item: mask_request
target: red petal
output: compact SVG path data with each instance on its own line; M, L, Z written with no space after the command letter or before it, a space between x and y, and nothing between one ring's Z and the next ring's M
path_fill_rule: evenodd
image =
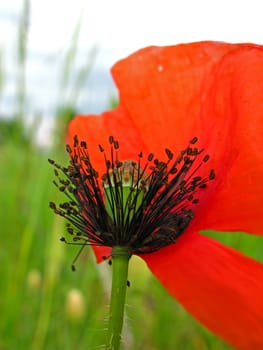
M230 44L210 42L203 42L166 47L152 47L141 50L113 66L113 75L120 91L120 102L135 125L148 148L158 156L163 155L164 146L176 151L180 151L193 136L198 136L201 144L211 156L212 161L206 165L215 169L217 180L213 183L219 187L210 187L206 193L207 201L203 198L201 208L195 210L199 221L196 227L200 229L239 230L263 234L263 212L261 202L263 195L263 136L263 47L250 44ZM210 171L204 165L201 171Z
M73 145L73 136L78 135L79 140L86 141L95 169L102 175L105 171L105 165L104 156L99 151L98 145L100 144L104 147L106 151L109 150L109 136L113 136L120 142L119 159L137 159L138 154L141 150L146 148L139 132L130 119L126 111L121 106L114 110L104 113L99 116L93 115L84 116L84 115L75 117L69 124L68 128L67 141L69 144ZM109 158L111 153L107 152Z
M97 262L99 263L110 257L111 252L112 248L111 247L101 246L92 246L94 252L96 257Z
M143 140L156 155L163 155L163 149L167 147L175 151L181 151L193 136L201 136L202 130L212 122L208 116L202 121L201 108L206 92L205 80L211 76L213 67L228 53L236 49L236 45L210 42L199 42L190 44L162 47L150 47L143 49L120 61L112 69L113 76L120 93L120 103L125 109L142 136ZM222 125L222 121L218 121L220 125L216 125L217 131Z
M176 244L160 250L156 253L142 256L152 271L164 286L187 310L210 330L238 349L246 350L257 349L263 349L263 265L247 257L232 249L228 248L209 238L195 233L190 233L182 236Z
M99 143L105 143L106 136L112 134L121 141L124 156L129 157L132 149L136 147L135 154L142 150L154 152L157 156L164 155L164 149L168 147L175 151L183 149L190 139L196 135L200 136L204 124L200 120L201 99L200 94L203 88L203 81L211 72L212 67L227 53L235 49L236 45L221 43L202 42L190 44L165 47L148 47L137 52L116 64L112 69L112 73L120 92L120 106L117 110L103 113L98 121L96 116L92 115L76 117L69 125L69 143L75 133L95 147Z
M215 166L216 172L221 181L214 195L210 200L209 205L203 213L198 224L200 229L209 228L223 230L241 230L259 234L263 234L263 210L262 206L263 192L263 88L263 48L246 48L242 47L226 56L214 70L214 76L207 94L207 100L203 107L203 114L211 116L215 119L229 119L231 124L218 131L217 137L214 141L214 145L210 142L208 151L213 157L213 153L219 155L217 148L222 147L221 156L216 159ZM217 144L221 140L225 140L225 144ZM226 139L227 132L230 136Z
M85 116L81 115L76 117L70 122L68 128L67 141L72 147L73 143L73 136L78 135L79 140L87 142L89 152L95 168L101 175L105 172L105 162L103 154L99 150L99 144L106 148L107 151L109 147L109 136L114 136L117 140L121 140L121 147L119 153L121 160L122 158L122 152L125 151L125 159L129 158L138 154L141 147L142 141L136 129L132 127L132 124L121 107L120 107L115 110L101 114L100 116L92 115ZM110 152L106 153L110 158Z

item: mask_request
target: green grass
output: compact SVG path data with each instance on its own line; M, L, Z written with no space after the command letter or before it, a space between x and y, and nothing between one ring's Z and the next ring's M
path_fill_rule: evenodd
M64 222L54 216L48 206L49 200L58 196L51 183L53 176L52 170L47 161L47 155L34 148L22 147L16 147L15 144L10 143L1 146L2 164L6 164L1 170L1 209L1 224L3 241L1 247L0 261L1 277L1 346L8 349L55 349L65 347L64 339L67 339L68 349L76 348L74 343L80 342L80 336L87 345L93 337L92 346L97 343L97 337L92 336L94 331L82 334L78 332L79 326L70 323L65 316L65 302L66 294L73 288L77 288L87 296L87 314L83 320L86 329L99 328L96 323L99 319L98 314L106 311L95 306L89 296L96 295L96 299L100 306L105 303L105 295L98 272L90 255L85 259L81 260L75 273L70 270L70 263L76 253L75 247L67 247L58 240L64 229ZM35 288L29 287L27 280L31 270L37 270L41 277L41 284Z
M55 349L93 349L104 344L104 339L109 301L110 279L110 267L107 263L97 266L91 250L86 248L76 264L77 271L71 272L71 263L78 251L76 247L63 244L59 239L64 233L64 222L49 209L48 204L50 200L59 201L60 194L52 184L53 170L46 158L64 159L64 154L62 146L48 152L40 150L29 143L18 143L12 139L0 146L1 168L0 172L1 184L1 220L2 238L0 254L1 298L0 349ZM123 344L125 349L156 349L217 350L230 348L192 319L176 301L170 296L150 273L144 263L137 258L133 258L130 270L131 285L127 293L126 321ZM73 289L77 289L83 294L85 302L85 315L79 319L71 319L67 314L65 305L68 292ZM252 251L259 257L258 243L246 235L227 234L223 237L245 251ZM37 271L41 280L33 286L27 281L32 271Z

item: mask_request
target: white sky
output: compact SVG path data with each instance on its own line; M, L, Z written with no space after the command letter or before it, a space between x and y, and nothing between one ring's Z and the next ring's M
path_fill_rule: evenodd
M69 45L68 41L77 20L82 12L82 24L81 46L86 47L95 43L103 50L109 48L112 52L108 64L112 64L116 54L125 55L141 47L152 44L163 45L208 39L235 42L249 41L263 43L263 30L262 26L263 6L263 0L123 0L32 0L32 21L31 42L33 46L48 50Z
M30 41L31 47L38 51L47 52L63 49L67 47L74 28L78 19L82 13L82 32L80 44L85 48L96 43L102 50L106 50L111 55L106 57L105 65L111 65L118 55L125 55L141 47L153 44L162 45L201 40L217 40L235 42L243 42L248 41L263 43L263 31L262 27L263 5L263 0L119 0L31 0ZM0 11L18 12L21 7L22 0L0 0ZM9 39L8 31L0 33L0 41L7 43Z
M78 107L81 112L100 112L106 108L113 85L110 80L109 70L113 63L139 48L150 45L166 45L203 40L210 40L234 42L254 42L263 45L263 0L31 0L28 42L28 48L31 56L28 60L27 75L27 91L29 98L29 110L37 111L44 115L52 116L59 97L57 89L60 59L68 48L77 22L82 17L81 34L79 40L79 59L82 65L86 63L88 50L95 45L99 49L94 68L93 77L78 100ZM0 115L5 113L4 107L14 105L12 98L15 94L15 75L16 71L14 53L16 48L17 24L22 6L24 0L0 0L0 49L4 54L4 68L7 73L4 82L4 90L2 103L0 99ZM100 69L100 74L105 75L105 81L97 74ZM86 102L89 98L94 100L90 103Z

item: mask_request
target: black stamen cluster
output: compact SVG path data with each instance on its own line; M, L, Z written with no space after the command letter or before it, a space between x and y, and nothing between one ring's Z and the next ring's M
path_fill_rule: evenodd
M184 231L194 216L193 208L198 202L198 194L206 188L209 181L214 179L215 175L213 169L206 178L198 176L198 170L209 159L208 155L202 156L203 151L193 146L197 141L196 137L191 140L186 148L182 150L175 160L172 151L165 149L166 160L162 162L149 153L147 160L143 162L143 154L139 153L137 162L130 160L122 162L118 159L119 142L111 136L109 140L111 148L111 155L109 159L100 144L99 149L104 155L106 172L102 177L102 184L98 173L92 165L86 143L80 142L75 136L73 150L68 144L66 148L70 158L70 163L68 167L61 166L52 160L48 161L55 167L54 171L57 179L54 183L67 197L67 201L56 206L52 201L50 205L55 213L67 219L67 232L73 236L73 242L81 244L107 246L120 246L129 247L131 252L139 254L153 252L174 242Z

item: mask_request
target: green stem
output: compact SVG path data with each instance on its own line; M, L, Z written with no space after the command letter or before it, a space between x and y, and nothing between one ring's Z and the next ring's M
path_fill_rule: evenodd
M120 346L121 336L123 324L124 310L125 299L126 293L127 284L128 268L129 260L131 255L127 247L121 247L117 246L112 248L112 284L111 297L109 319L108 339L107 346L106 350L119 350Z

